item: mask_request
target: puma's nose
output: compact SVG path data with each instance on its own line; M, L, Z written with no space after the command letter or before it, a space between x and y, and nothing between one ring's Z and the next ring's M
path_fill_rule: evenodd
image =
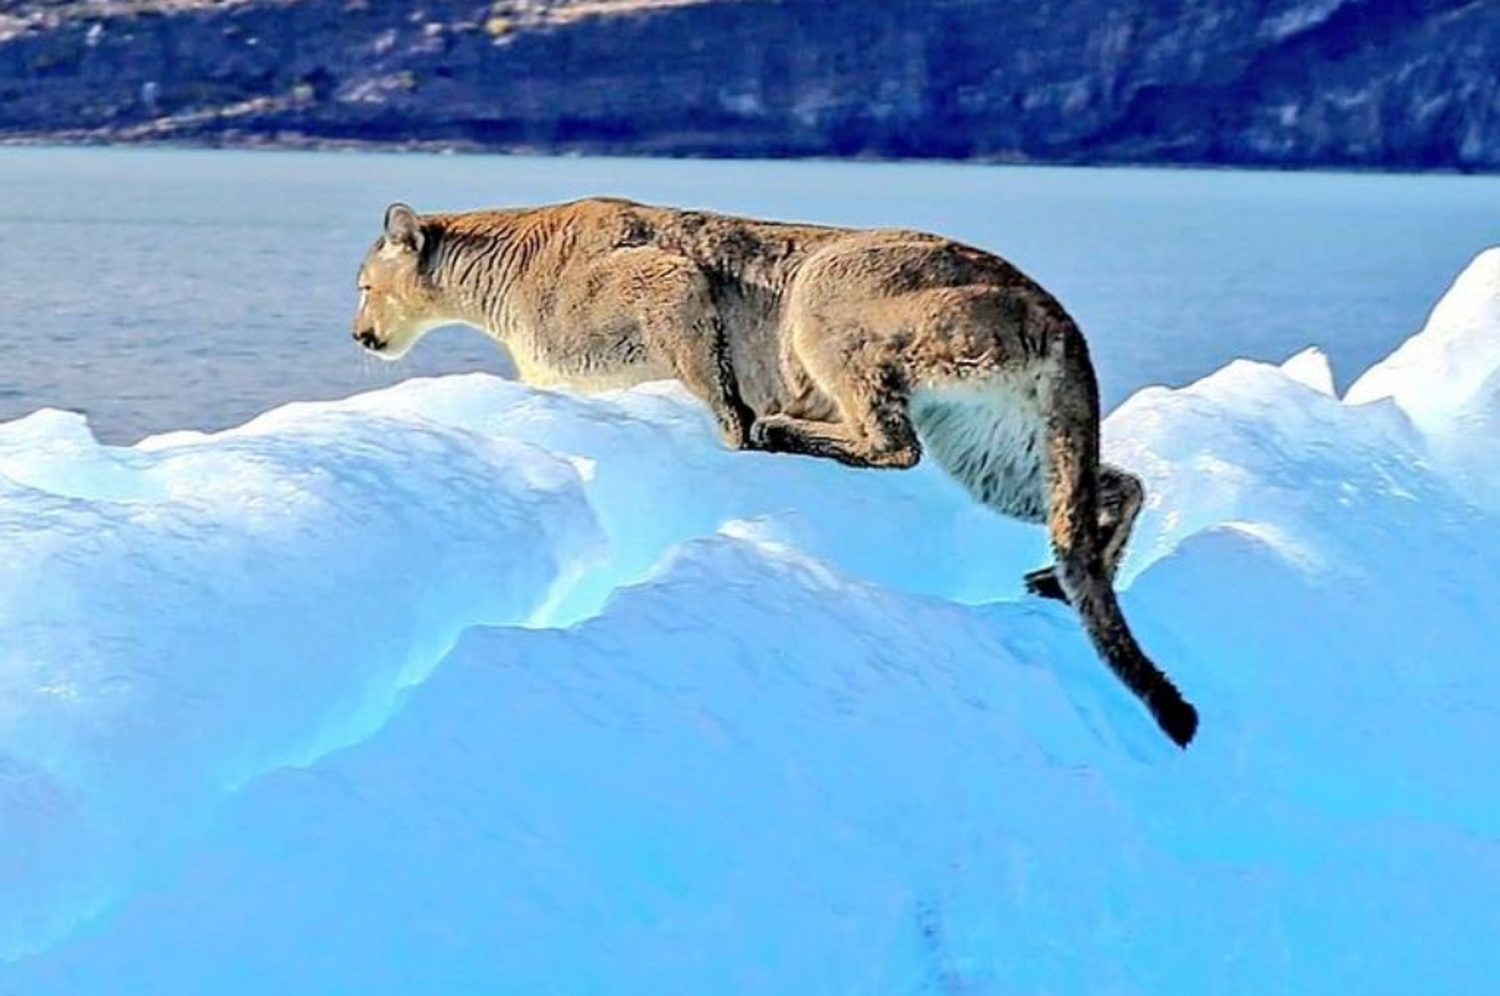
M373 329L359 329L352 332L352 337L362 346L368 349L375 350L379 348L377 338Z

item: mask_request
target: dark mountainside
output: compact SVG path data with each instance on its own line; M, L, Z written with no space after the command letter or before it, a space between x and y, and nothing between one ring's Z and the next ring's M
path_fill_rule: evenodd
M1500 169L1500 0L584 0L390 2L386 0L0 0L0 139L294 145L354 143L721 156L857 156L974 158L1008 161L1195 163L1482 170Z

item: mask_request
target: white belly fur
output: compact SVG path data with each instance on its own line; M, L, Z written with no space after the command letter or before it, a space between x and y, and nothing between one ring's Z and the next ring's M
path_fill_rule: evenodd
M1042 394L1046 371L1035 369L986 378L917 388L910 399L910 415L927 454L970 491L976 499L1005 514L1027 521L1043 521L1047 512L1045 415Z

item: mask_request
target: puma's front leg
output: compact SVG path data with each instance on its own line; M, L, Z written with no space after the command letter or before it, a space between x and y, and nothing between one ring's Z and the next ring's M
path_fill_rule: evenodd
M691 393L709 407L729 448L747 449L754 412L743 402L733 368L725 328L715 303L708 276L690 259L652 247L634 247L617 251L610 259L624 278L624 295L635 311L645 349L666 366Z
M752 448L751 431L756 415L741 398L729 359L727 346L718 320L715 316L700 327L692 327L663 350L676 375L692 394L708 406L716 421L727 447L737 450Z

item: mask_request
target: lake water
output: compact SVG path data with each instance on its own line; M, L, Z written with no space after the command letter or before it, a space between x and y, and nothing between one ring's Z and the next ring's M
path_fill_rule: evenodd
M1472 254L1500 240L1500 178L805 162L791 163L157 150L0 148L0 297L8 346L0 363L0 421L47 405L85 411L102 439L123 442L170 428L223 428L288 400L335 398L415 375L509 367L497 348L472 330L434 332L405 360L392 366L364 356L348 337L356 268L391 199L432 210L541 203L599 193L731 212L847 225L919 227L951 235L1008 256L1060 297L1090 337L1109 406L1145 384L1184 384L1239 356L1279 360L1312 343L1330 353L1341 386L1420 326L1428 308Z

